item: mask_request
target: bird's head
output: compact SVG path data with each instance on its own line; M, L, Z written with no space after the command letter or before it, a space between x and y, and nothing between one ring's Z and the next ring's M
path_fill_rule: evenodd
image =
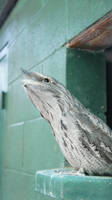
M29 72L25 70L22 70L24 77L23 84L26 91L28 95L32 102L40 112L45 119L50 120L49 117L49 113L52 113L52 115L56 113L57 113L57 117L58 116L60 112L65 112L69 105L68 101L73 98L69 92L63 85L53 78L46 76L36 72Z

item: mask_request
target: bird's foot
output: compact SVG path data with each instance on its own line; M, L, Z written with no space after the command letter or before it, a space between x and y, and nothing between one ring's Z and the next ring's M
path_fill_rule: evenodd
M80 176L85 176L86 175L83 168L81 168L77 171L74 170L75 174L75 175Z

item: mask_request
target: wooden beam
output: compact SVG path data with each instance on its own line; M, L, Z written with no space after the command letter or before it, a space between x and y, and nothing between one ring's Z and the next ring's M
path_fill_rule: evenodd
M18 0L7 0L7 2L3 8L0 13L0 28L1 28L3 24L12 10L16 4Z
M85 30L71 40L67 45L68 48L77 48L91 50L104 50L102 49L108 48L112 46L112 10L109 12L93 24L90 26Z

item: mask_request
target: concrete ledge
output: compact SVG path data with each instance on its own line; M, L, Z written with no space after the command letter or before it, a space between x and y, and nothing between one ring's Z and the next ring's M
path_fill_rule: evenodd
M74 174L73 169L71 168L66 168L62 169L55 169L49 170L37 171L35 177L35 191L42 193L42 194L50 196L50 197L58 199L73 200L112 200L112 177L108 177L90 176L78 175Z

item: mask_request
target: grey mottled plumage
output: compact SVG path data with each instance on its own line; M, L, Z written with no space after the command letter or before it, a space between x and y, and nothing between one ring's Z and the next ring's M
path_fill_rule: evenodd
M99 118L93 114L92 114L74 97L71 94L65 87L56 80L50 77L45 76L35 72L28 72L24 70L23 71L25 77L24 82L24 86L31 100L36 107L40 112L43 118L45 118L50 124L53 130L55 138L59 145L65 157L75 170L81 172L91 175L112 175L112 132L108 126Z

